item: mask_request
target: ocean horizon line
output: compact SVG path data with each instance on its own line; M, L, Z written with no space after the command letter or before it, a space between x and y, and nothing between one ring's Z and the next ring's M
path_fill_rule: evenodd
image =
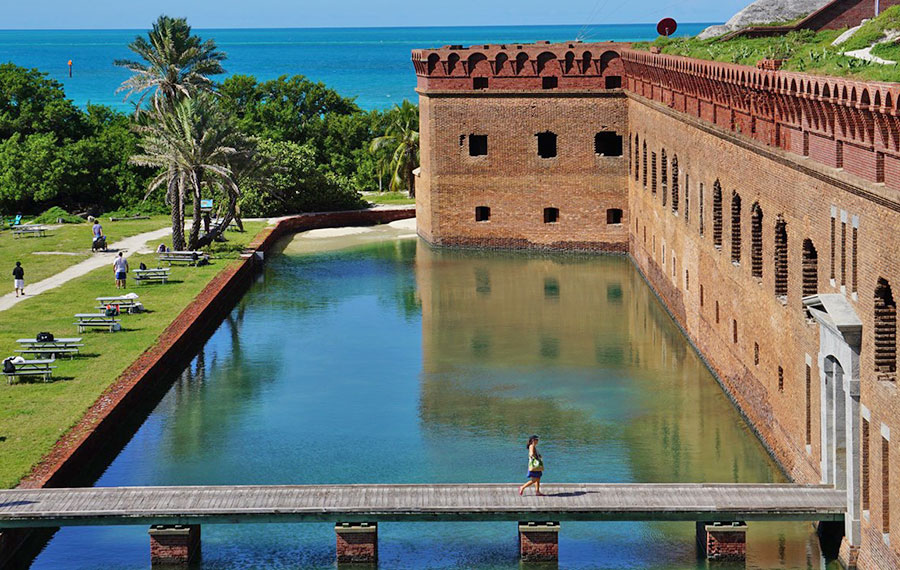
M317 26L295 27L201 27L191 26L195 30L199 31L240 30L263 31L314 30L403 30L426 29L438 30L463 29L515 28L520 29L558 27L589 28L609 28L625 26L642 26L655 25L655 22L624 22L622 23L587 24L532 24L462 25L440 26ZM0 33L7 32L145 32L149 27L143 28L0 28ZM715 25L723 22L679 22L680 25Z

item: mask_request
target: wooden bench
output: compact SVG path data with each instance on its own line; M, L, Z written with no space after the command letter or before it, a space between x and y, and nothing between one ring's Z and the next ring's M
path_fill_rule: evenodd
M45 237L46 233L46 228L39 226L19 226L13 229L13 235L15 239L22 236L30 236Z
M109 221L113 222L120 221L139 220L150 219L150 216L138 215L130 217L109 217Z
M142 284L152 282L167 283L170 270L167 268L160 268L156 269L147 269L143 270L139 269L133 271L134 279L138 284Z
M25 348L67 348L83 346L81 337L72 337L68 338L55 338L51 341L39 341L34 338L26 339L18 339L17 342Z
M113 333L120 328L120 320L112 317L109 317L102 313L90 313L86 314L76 314L76 324L80 333L90 328L99 328L108 330Z
M62 355L68 355L71 359L79 353L79 348L72 347L74 348L40 348L18 349L14 351L17 353L35 355L40 357L47 356L45 357L57 358Z
M195 265L202 259L209 259L203 251L168 251L170 252L160 253L158 258L160 262L168 262L170 266L174 264L183 263L190 265Z
M141 311L143 307L138 297L131 297L120 296L116 297L97 297L96 300L100 305L96 307L99 311L105 309L108 305L112 305L118 307L120 313L136 313Z
M20 363L14 363L15 368L15 372L3 372L7 379L7 383L11 384L13 379L21 380L22 377L38 377L45 381L49 381L52 376L52 370L56 366L50 366L56 361L53 359L43 359L39 360L26 360Z
M34 339L18 339L17 341L22 348L15 351L19 353L54 356L59 355L66 354L73 357L79 353L79 348L85 345L81 344L82 337L75 337L73 338L58 338L51 341L38 341Z

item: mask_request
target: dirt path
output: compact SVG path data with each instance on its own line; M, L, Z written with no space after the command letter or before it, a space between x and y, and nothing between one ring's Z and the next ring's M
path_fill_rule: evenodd
M155 246L145 247L148 242L161 240L171 234L171 228L163 228L155 231L140 234L123 239L111 245L108 252L100 252L92 254L91 257L37 283L28 283L26 273L26 296L17 298L13 292L7 294L0 297L0 311L8 309L19 302L59 286L71 280L84 275L98 268L109 267L110 276L112 280L112 264L119 251L123 251L125 258L136 252L150 253L154 250Z

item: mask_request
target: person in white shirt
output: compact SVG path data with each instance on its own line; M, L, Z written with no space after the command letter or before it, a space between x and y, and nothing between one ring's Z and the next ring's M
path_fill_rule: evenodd
M114 270L117 290L126 288L126 277L129 270L128 263L124 257L122 252L119 252L118 257L116 257L114 264Z

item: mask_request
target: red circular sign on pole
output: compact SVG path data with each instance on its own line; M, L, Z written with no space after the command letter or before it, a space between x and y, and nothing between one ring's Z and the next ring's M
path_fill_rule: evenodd
M657 25L657 31L659 35L664 36L669 36L675 32L677 28L677 24L675 20L671 18L663 18Z

